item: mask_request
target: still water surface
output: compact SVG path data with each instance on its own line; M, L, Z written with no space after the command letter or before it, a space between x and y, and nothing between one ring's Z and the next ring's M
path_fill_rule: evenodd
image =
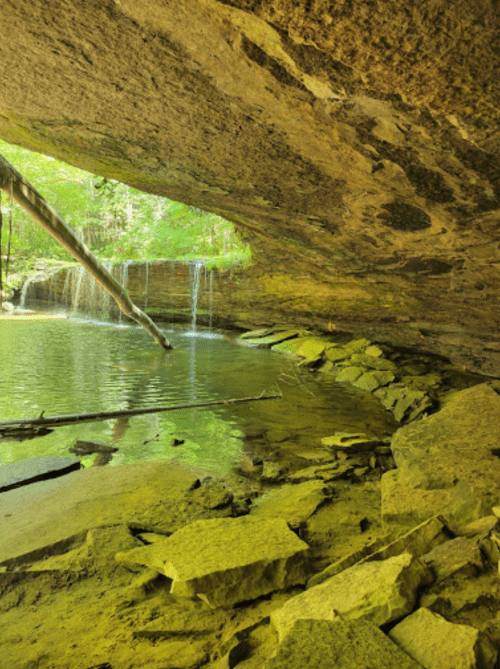
M320 447L320 438L336 431L369 431L381 436L396 429L392 418L371 395L336 383L330 378L299 369L294 362L273 351L244 348L230 343L224 336L201 332L165 331L176 350L165 352L139 327L70 319L29 321L0 319L0 421L37 417L43 410L46 416L101 411L109 411L207 401L282 392L282 399L206 409L192 409L61 427L49 435L30 440L0 442L0 462L4 464L36 455L72 455L67 451L77 439L104 442L120 448L111 461L111 465L172 458L223 473L237 466L252 440L271 450L277 446L308 450ZM185 441L180 447L171 445L174 438ZM91 465L94 455L82 460L85 465Z

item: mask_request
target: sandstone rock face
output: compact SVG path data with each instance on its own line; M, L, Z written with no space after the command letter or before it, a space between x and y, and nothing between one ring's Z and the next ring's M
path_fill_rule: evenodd
M427 568L416 558L407 553L379 562L371 562L352 566L338 574L294 597L271 615L271 621L277 630L281 640L289 632L297 620L305 619L324 620L333 620L340 615L345 620L367 620L379 626L397 619L411 612L415 603L417 588L431 578Z
M398 469L384 474L382 478L382 513L384 522L413 524L441 512L455 524L474 520L490 512L491 508L500 500L500 461L497 455L500 436L499 420L500 416L500 398L488 385L479 385L457 393L441 411L434 415L402 428L395 433L391 445Z
M144 565L155 569L172 580L171 593L188 597L199 596L213 607L230 606L238 602L248 601L269 593L303 583L307 579L306 553L308 546L293 533L282 519L261 519L246 516L233 519L212 519L194 522L179 530L170 537L146 547L134 549L117 554L117 560L126 565Z
M420 608L393 628L389 634L390 638L411 657L426 669L493 669L496 665L497 652L492 643L482 635L478 630L466 625L458 625L447 622L445 618L424 608Z
M298 620L291 631L279 646L275 656L266 663L266 669L348 669L359 669L365 667L372 669L418 669L421 665L414 661L386 637L376 626L365 621L340 621L331 622L316 620Z
M294 3L290 0L235 1L187 0L174 3L147 0L4 2L1 19L2 34L10 36L0 46L0 133L3 138L135 186L220 213L236 222L253 246L255 265L243 278L246 308L234 298L227 315L234 321L310 321L326 330L331 323L378 338L382 336L449 354L466 365L492 372L499 370L497 229L500 212L499 141L500 101L498 39L500 20L495 2L412 2Z

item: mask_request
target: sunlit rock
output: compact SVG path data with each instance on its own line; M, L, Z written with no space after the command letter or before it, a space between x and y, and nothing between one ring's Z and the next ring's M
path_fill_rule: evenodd
M424 608L420 608L391 629L388 636L407 654L426 669L493 669L496 665L497 651L489 639L472 626L450 623L443 617Z
M353 566L296 596L271 615L271 620L282 640L290 630L296 621L301 619L334 620L337 615L349 620L364 619L379 626L397 619L411 612L415 604L417 591L421 584L430 582L432 578L428 569L421 561L408 553L381 561L370 562Z
M188 597L199 596L213 607L230 606L238 602L251 600L268 593L305 582L308 571L306 557L308 546L293 533L283 519L262 519L246 516L240 518L212 519L191 523L164 540L143 548L135 549L117 554L117 558L123 565L141 565L152 567L172 580L171 593Z
M420 669L421 665L414 661L373 624L362 620L352 621L337 620L333 622L318 620L298 620L285 638L279 645L275 655L265 664L265 669L336 669L340 666L344 669L359 669L366 667L373 669Z

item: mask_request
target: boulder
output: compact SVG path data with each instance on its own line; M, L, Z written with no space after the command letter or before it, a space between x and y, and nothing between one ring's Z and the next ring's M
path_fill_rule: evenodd
M368 667L372 669L419 669L420 665L403 652L382 632L374 624L361 620L351 621L337 620L333 622L321 620L298 620L284 639L279 645L274 657L270 658L266 664L264 669L363 669Z
M415 603L417 590L421 584L430 582L432 577L427 567L419 560L408 553L382 561L354 565L322 583L311 588L289 600L285 605L271 614L271 621L278 632L280 639L291 629L296 621L301 619L332 620L338 615L347 620L365 619L379 626L398 619L412 611Z
M3 465L0 468L0 493L2 493L18 487L30 484L35 482L58 477L64 475L81 468L80 460L69 457L39 456Z
M491 642L476 629L467 625L450 623L441 616L424 608L420 608L394 627L389 633L389 637L407 654L426 669L492 669L496 666L497 652Z
M237 518L213 519L194 522L179 530L166 539L144 547L118 553L116 557L119 562L132 568L142 565L153 568L172 580L171 593L188 597L199 596L213 607L227 607L239 602L251 600L274 591L305 583L308 573L306 557L308 546L293 533L283 519L261 519L249 516Z
M420 520L437 513L443 513L449 522L457 524L474 520L490 512L491 507L500 501L500 460L497 455L500 438L500 398L490 386L482 384L457 393L440 412L422 420L403 427L394 434L391 445L398 470L383 475L382 500L384 520L388 521L407 516L411 506Z

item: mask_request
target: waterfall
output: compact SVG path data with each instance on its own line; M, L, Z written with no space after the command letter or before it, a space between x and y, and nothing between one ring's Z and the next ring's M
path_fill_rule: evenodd
M144 299L144 303L143 310L145 311L147 308L148 304L149 276L149 261L145 261L145 276Z
M213 325L213 269L210 270L209 279L209 329L211 332Z
M129 267L132 262L131 260L127 260L123 264L119 266L119 275L120 275L118 280L125 292L127 288L129 269ZM122 322L123 315L121 309L119 312L119 322Z
M197 308L198 296L200 281L201 269L203 265L203 261L197 260L190 264L191 274L191 297L192 319L192 332L196 332Z
M26 307L26 299L29 288L35 279L35 277L31 277L27 279L27 280L23 285L20 298L19 308L21 309L25 309Z
M69 269L67 275L63 292L63 300L66 300L66 306L72 315L83 312L99 318L107 320L110 316L110 296L91 274L81 266ZM110 274L112 270L112 264L103 262L102 264Z

